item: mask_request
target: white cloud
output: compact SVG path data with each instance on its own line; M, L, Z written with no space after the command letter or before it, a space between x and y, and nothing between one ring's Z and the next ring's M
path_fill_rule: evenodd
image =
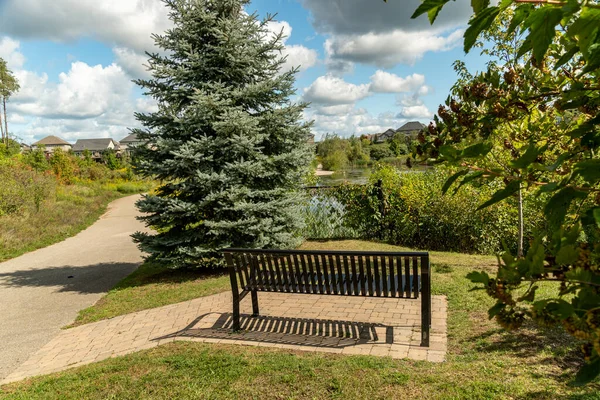
M90 37L107 43L130 48L140 52L154 48L150 33L162 33L171 26L163 1L153 0L38 0L4 0L0 6L0 31L13 36L32 39L36 38L66 42L77 40L83 37Z
M24 83L33 83L24 85L25 91L17 93L12 99L16 111L22 114L50 118L91 118L100 116L113 108L118 109L122 107L123 103L128 101L133 85L122 69L115 64L105 67L100 65L90 66L82 62L73 62L69 72L59 74L59 84L47 83L47 76L37 76L31 72L23 71L18 74L25 77Z
M354 104L341 104L343 105L325 106L317 107L314 112L321 115L342 115L350 113L354 109Z
M281 33L283 34L283 43L285 47L280 55L287 58L281 69L283 72L291 70L292 68L299 67L300 71L306 70L317 64L318 58L318 53L314 50L301 45L288 45L287 41L292 34L293 29L287 21L272 21L267 24L267 29L274 35Z
M124 69L129 75L131 77L135 79L147 79L151 77L151 75L147 68L148 62L148 58L146 54L140 54L133 50L123 47L114 47L113 52L116 63Z
M390 68L399 64L413 65L422 58L426 52L447 51L461 44L463 31L459 29L445 35L441 32L429 31L417 31L413 32L398 30L380 33L371 32L360 35L336 35L326 40L325 45L328 62L341 61L368 64L384 68Z
M433 117L433 113L426 107L420 97L422 92L427 92L420 90L411 95L404 95L398 99L398 103L401 107L401 111L397 114L397 118L418 119L430 119Z
M414 106L403 107L401 111L397 116L398 118L417 119L429 119L433 117L433 113L424 105L418 105Z
M153 113L158 111L158 106L156 102L153 98L149 97L144 97L136 99L136 110L137 112L146 113Z
M283 56L287 56L286 62L282 67L282 71L288 71L295 67L299 67L300 71L303 71L316 65L318 60L318 55L316 51L305 47L300 45L286 45L286 46L283 52Z
M378 93L393 93L412 92L424 85L425 81L424 75L418 74L413 74L404 78L397 76L397 75L380 70L378 70L371 78L371 91Z
M302 4L311 12L313 25L317 31L322 33L343 34L364 34L370 32L380 33L389 31L393 29L401 29L405 31L421 31L430 29L429 21L425 15L415 19L410 18L421 2L420 0L396 0L385 3L381 1L349 0L302 0ZM440 13L436 22L436 27L448 28L466 24L473 11L468 1L458 1L447 4Z
M26 118L19 114L15 113L10 113L12 114L8 114L8 122L12 124L22 124L26 123Z
M21 88L9 101L8 106L10 130L17 136L30 143L45 136L53 134L69 140L90 137L113 137L117 139L126 136L128 127L138 126L134 116L134 111L146 111L152 108L152 100L141 99L135 104L133 100L133 84L123 69L116 64L91 66L82 62L73 62L69 71L59 74L57 82L52 82L46 73L40 74L21 68L14 68L14 73L19 82ZM11 65L23 65L18 40L2 40L2 57L13 61Z
M304 90L304 100L324 105L333 105L352 104L370 95L369 91L370 85L366 84L357 85L346 82L340 78L330 75L326 75L318 78L309 87Z
M358 136L364 134L380 133L390 128L397 129L408 120L399 117L390 111L375 116L368 112L362 108L353 108L349 112L340 114L326 114L320 113L318 109L307 111L306 118L314 121L313 131L318 139L327 133L335 133L341 136L348 137L352 135Z
M15 69L20 68L24 65L25 59L24 55L18 51L20 46L19 42L8 37L2 37L0 40L0 58L4 59L10 69Z

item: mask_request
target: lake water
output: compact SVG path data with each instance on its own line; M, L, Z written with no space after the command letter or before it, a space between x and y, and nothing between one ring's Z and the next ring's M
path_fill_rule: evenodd
M336 172L332 175L328 176L319 176L317 186L337 186L345 183L354 184L364 184L368 183L369 178L372 172L372 168L356 168L354 169L350 169L343 171ZM417 166L410 169L405 167L403 168L398 168L401 173L412 173L423 172L428 168L426 167Z

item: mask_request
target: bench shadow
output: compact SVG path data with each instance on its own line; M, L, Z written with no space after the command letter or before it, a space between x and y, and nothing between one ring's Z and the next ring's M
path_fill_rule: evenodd
M240 315L241 330L236 332L232 331L232 313L208 313L198 317L187 326L179 331L160 337L154 338L155 341L160 340L178 338L217 339L224 339L289 345L340 348L375 342L390 344L394 343L394 334L393 327L381 324L336 320L278 317L280 316L260 316L254 317L245 313Z
M98 264L83 266L54 266L45 268L25 270L20 270L8 272L0 272L0 287L12 288L17 287L57 287L57 292L73 292L91 294L107 292L115 286L120 280L128 275L138 268L141 263L98 263Z

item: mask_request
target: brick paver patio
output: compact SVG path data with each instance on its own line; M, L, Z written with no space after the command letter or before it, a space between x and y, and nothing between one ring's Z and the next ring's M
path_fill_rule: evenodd
M146 349L177 340L189 340L203 342L260 346L303 351L383 356L440 362L444 361L447 346L446 327L447 304L445 296L432 296L432 313L431 344L429 348L420 347L420 300L413 300L271 293L260 293L261 317L250 318L251 304L249 296L242 303L242 331L236 334L231 332L231 293L222 293L181 303L138 312L63 331L4 380L3 384L33 376L51 373Z

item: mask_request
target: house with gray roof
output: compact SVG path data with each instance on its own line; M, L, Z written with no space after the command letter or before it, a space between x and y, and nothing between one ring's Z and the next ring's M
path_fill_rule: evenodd
M43 146L46 153L52 153L56 149L60 149L66 152L72 149L72 145L66 141L56 136L50 135L32 144L32 148L39 147Z
M73 152L77 155L81 156L87 150L89 151L94 159L100 159L105 151L109 150L113 150L118 153L120 152L120 144L116 141L111 138L103 138L99 139L78 139L73 148Z
M426 128L426 125L420 122L416 121L410 121L412 122L408 122L398 129L396 132L400 133L409 134L417 134L425 128Z
M393 139L394 136L396 132L392 129L388 129L388 130L382 133L376 135L374 141L376 143L382 143L387 141Z
M133 147L143 143L138 139L136 134L130 134L118 142L122 151L128 151L129 147Z

